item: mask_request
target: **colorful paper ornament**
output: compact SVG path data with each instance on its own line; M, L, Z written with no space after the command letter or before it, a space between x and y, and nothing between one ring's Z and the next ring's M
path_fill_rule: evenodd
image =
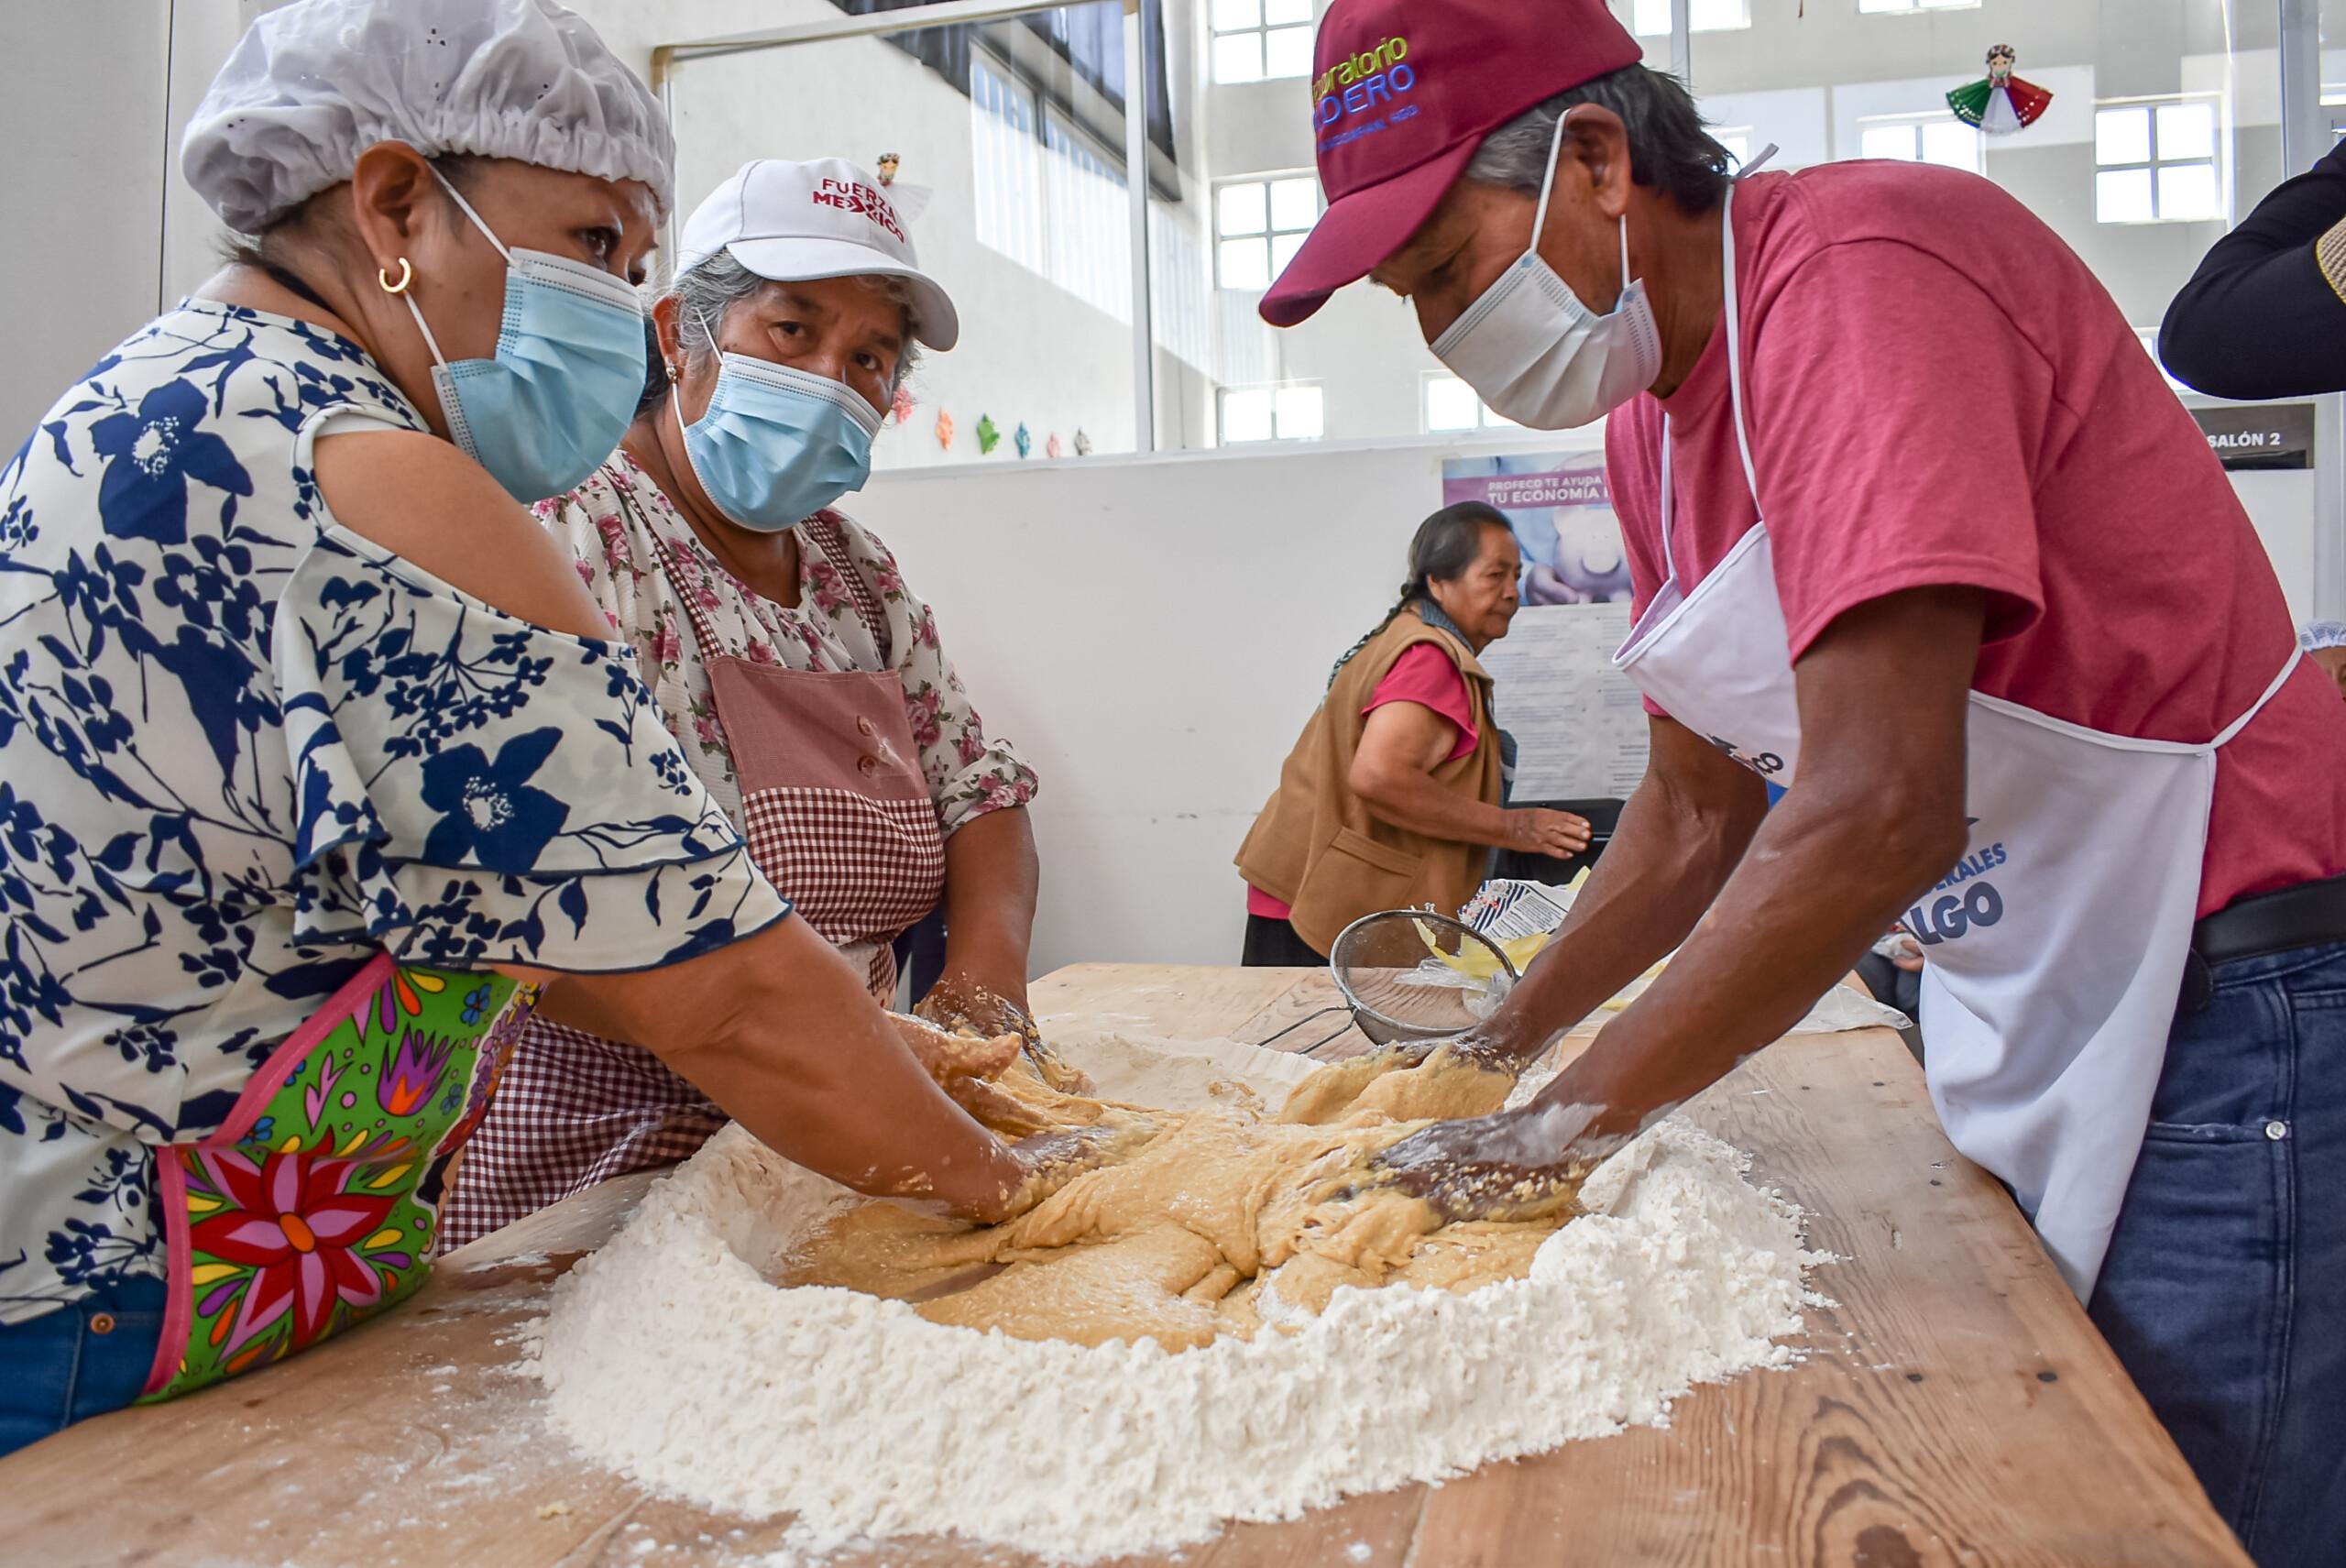
M1080 427L1074 438L1074 450L1078 457L1089 456L1093 451L1093 444L1086 432Z
M915 411L915 402L907 387L900 385L895 393L893 407L893 412L895 422L900 425L908 424Z
M989 414L981 414L976 432L982 455L990 455L1002 440L1002 433Z
M1030 455L1033 446L1033 439L1026 424L1022 422L1012 438L1018 455L1023 461Z
M942 450L949 451L953 444L956 427L949 412L940 411L935 429L936 436Z
M1991 47L1985 58L1989 76L1948 92L1947 102L1956 117L1990 135L2012 135L2037 122L2052 100L2053 94L2012 74L2018 57L2012 45L1999 44Z
M902 158L893 151L880 156L876 165L877 178L901 219L907 224L916 221L927 209L935 192L929 187L898 182L897 176L902 164Z
M1064 455L1064 448L1059 435L1055 431L1047 437L1045 447L1047 458L1058 459Z

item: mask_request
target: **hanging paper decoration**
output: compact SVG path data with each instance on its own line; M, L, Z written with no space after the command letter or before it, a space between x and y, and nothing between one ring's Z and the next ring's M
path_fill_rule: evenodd
M1018 455L1023 460L1030 455L1033 445L1033 439L1026 424L1022 422L1012 438Z
M900 385L896 390L893 407L893 414L899 426L908 424L915 411L915 403L907 387Z
M1002 433L989 414L981 414L976 432L982 455L991 455L1002 440Z
M951 449L955 435L955 425L948 411L940 411L936 426L936 435L941 449L948 451Z
M2013 134L2037 122L2052 100L2053 94L2012 74L2018 57L2012 46L1998 43L1985 55L1989 76L1949 92L1946 98L1954 115L1990 135Z
M1065 453L1059 435L1055 432L1047 437L1045 449L1047 457L1050 459L1060 459Z
M1086 432L1080 427L1074 438L1074 450L1078 457L1089 456L1093 451L1093 444Z
M897 177L903 160L896 152L881 154L876 165L878 180L902 220L907 224L916 221L927 208L934 195L932 187L898 183Z

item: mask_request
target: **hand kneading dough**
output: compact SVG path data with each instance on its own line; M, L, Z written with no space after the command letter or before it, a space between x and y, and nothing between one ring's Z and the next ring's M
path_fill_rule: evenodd
M1496 1280L1524 1277L1539 1245L1571 1216L1443 1225L1431 1207L1391 1187L1359 1187L1373 1156L1433 1120L1488 1113L1502 1103L1513 1080L1442 1051L1416 1067L1391 1054L1327 1067L1298 1087L1276 1122L1242 1108L1178 1114L1068 1095L1044 1085L1022 1059L961 1099L985 1123L1015 1136L1049 1127L1103 1125L1160 1129L1124 1162L1080 1176L1024 1216L1002 1226L974 1231L875 1201L849 1209L810 1234L777 1277L783 1286L831 1285L911 1302L934 1322L1091 1345L1150 1338L1173 1352L1321 1311L1337 1288L1398 1284L1464 1292Z

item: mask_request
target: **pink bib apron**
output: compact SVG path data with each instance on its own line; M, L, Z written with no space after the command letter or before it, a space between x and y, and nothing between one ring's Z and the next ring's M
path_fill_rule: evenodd
M902 682L893 671L821 673L788 670L728 652L653 521L635 511L687 617L731 755L742 800L740 828L754 861L823 938L862 959L874 998L888 1006L897 984L893 940L935 908L944 888L945 851L941 827L912 732ZM645 1049L542 1019L532 1021L491 1121L468 1153L452 1197L447 1245L462 1245L597 1183L686 1158L726 1124L725 1113ZM826 513L799 525L840 568L839 576L884 662L891 652L886 617L850 560L843 530Z

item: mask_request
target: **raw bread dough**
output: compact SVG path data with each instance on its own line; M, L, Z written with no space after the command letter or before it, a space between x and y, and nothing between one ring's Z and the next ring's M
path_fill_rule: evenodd
M1441 1052L1420 1063L1387 1054L1325 1068L1297 1088L1276 1121L1243 1105L1176 1114L1054 1091L1020 1060L955 1096L1006 1136L1080 1125L1125 1129L1139 1146L1127 1159L1077 1178L1016 1221L975 1231L878 1202L851 1207L808 1235L775 1277L781 1286L835 1286L909 1302L929 1321L1092 1346L1149 1338L1172 1352L1319 1314L1339 1287L1374 1288L1394 1282L1464 1293L1497 1280L1525 1278L1539 1245L1574 1212L1569 1192L1543 1217L1446 1225L1429 1204L1370 1177L1375 1155L1435 1119L1487 1113L1504 1102L1513 1080Z

